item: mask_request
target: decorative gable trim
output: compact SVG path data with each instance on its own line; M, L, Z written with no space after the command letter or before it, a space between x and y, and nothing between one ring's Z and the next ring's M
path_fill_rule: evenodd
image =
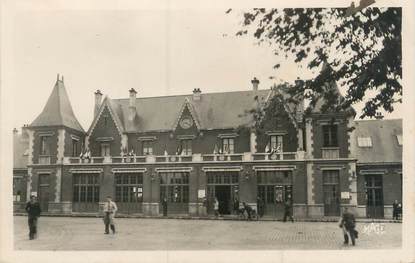
M109 102L109 98L107 97L106 96L100 108L98 113L95 118L88 132L89 136L93 132L105 108L106 107L107 107L113 121L121 137L123 135L123 131L122 127L119 122L119 120L115 113L113 111L111 106Z
M281 103L282 103L284 109L288 115L292 123L297 130L298 128L298 124L296 119L293 115L288 107L284 101L281 101L278 97L278 101ZM279 94L278 89L277 91L275 86L274 88L270 90L270 92L267 97L265 101L265 105L267 106L272 97L277 95Z
M185 109L187 107L194 122L198 130L202 129L201 128L201 126L198 120L197 115L194 109L192 104L191 104L189 99L186 97L184 102L179 112L178 116L173 125L172 130L176 130L177 127Z

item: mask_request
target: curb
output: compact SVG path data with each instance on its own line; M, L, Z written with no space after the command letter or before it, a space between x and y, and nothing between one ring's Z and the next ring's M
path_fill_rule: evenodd
M191 220L208 220L231 221L246 221L233 217L221 217L217 218L213 217L206 217L184 216L166 216L168 217L160 216L155 216L133 215L117 214L116 218L125 218L148 219L168 219ZM89 218L100 218L103 216L99 214L84 214L86 213L78 214L62 214L49 213L41 215L44 217L66 217ZM364 223L402 223L402 220L382 219L357 218L355 222ZM339 217L337 218L301 218L293 220L296 222L339 222ZM278 221L282 222L282 219L268 218L263 218L251 221L267 221L269 222ZM26 213L17 213L12 214L15 216L26 216Z

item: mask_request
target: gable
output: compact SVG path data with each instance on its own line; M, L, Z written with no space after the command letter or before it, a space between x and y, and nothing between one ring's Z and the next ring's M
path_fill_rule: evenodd
M116 135L122 136L122 133L116 122L112 113L110 109L107 105L105 105L97 116L97 117L89 133L91 138L92 137L110 137Z
M186 131L193 128L194 131L194 129L198 130L200 129L200 125L193 107L192 106L189 100L189 99L186 98L184 103L172 128L175 131L180 130L184 131L185 129Z
M107 119L110 115L112 123L115 125L116 130L113 131L118 133L121 137L123 135L124 129L121 121L120 120L120 111L116 111L111 103L110 99L107 96L102 103L99 110L97 115L94 119L88 131L88 134L92 134L97 125L100 120L102 115L104 115ZM103 120L105 125L105 118Z

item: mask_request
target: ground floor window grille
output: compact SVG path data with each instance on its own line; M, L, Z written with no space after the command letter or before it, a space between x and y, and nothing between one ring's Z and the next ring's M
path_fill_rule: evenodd
M160 200L164 200L166 198L169 203L189 203L189 172L163 172L159 173L160 179Z
M143 173L115 173L115 179L116 184L115 187L115 202L143 202Z
M99 190L100 192L99 179L98 181L99 175L97 174L73 174L73 202L99 202Z

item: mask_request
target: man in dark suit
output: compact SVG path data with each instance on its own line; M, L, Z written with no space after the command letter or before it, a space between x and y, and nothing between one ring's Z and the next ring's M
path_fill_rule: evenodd
M349 242L349 235L352 242L352 245L355 246L355 240L357 237L358 232L355 229L355 227L356 223L354 214L349 211L347 207L345 207L344 210L341 221L340 222L340 227L343 228L344 240L344 244L348 244Z
M30 200L26 205L25 209L28 214L29 235L29 240L33 240L37 234L37 222L38 218L40 215L41 211L40 206L35 195L31 195Z
M291 196L288 196L284 204L284 213L283 222L286 222L287 218L288 217L293 223L294 221L292 214L292 203Z

